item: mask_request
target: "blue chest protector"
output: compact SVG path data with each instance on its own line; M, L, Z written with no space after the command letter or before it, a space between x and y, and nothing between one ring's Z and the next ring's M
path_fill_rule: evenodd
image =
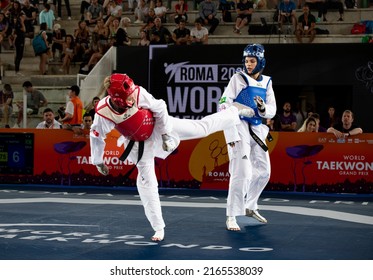
M237 73L240 74L247 84L247 86L241 90L237 97L234 101L252 108L255 112L255 116L251 118L240 116L240 118L248 122L253 125L258 125L262 124L262 117L259 115L257 106L254 100L254 96L260 96L266 103L266 97L267 87L271 77L261 75L262 79L261 81L257 81L253 79L249 79L242 73Z

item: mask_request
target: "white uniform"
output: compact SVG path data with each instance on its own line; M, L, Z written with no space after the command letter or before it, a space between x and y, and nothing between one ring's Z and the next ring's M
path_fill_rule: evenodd
M245 215L245 209L257 210L258 206L257 202L260 195L269 180L270 174L270 161L268 152L265 152L250 134L249 127L249 122L245 120L241 120L240 124L236 126L232 126L224 131L225 138L227 143L235 143L234 147L228 146L228 152L230 160L229 168L230 176L229 189L227 201L227 216L233 216ZM253 92L264 92L265 112L263 116L257 113L255 117L260 120L260 117L272 119L276 112L276 103L271 78L262 74L260 81L255 80L245 73L241 72L233 75L229 83L222 96L220 107L223 110L229 108L243 90L252 87ZM269 130L267 125L261 124L250 124L253 132L265 143L266 138ZM240 76L243 75L247 78L248 83Z
M166 158L171 152L163 151L161 134L167 134L174 138L177 143L183 140L201 138L215 132L229 127L234 123L239 123L238 111L235 107L225 112L216 113L206 117L201 120L189 120L170 117L167 112L167 107L164 101L156 99L142 87L139 87L140 90L138 95L137 102L138 108L148 109L152 112L155 119L155 123L153 132L149 138L144 141L144 153L137 165L138 172L137 181L137 186L141 201L144 207L146 216L155 232L163 229L165 225L162 215L160 201L158 193L158 185L154 165L154 157ZM103 163L103 159L105 146L105 138L108 133L115 128L115 122L107 117L96 113L90 134L91 148L91 156L92 164L97 165ZM137 162L138 150L138 143L136 142L128 157L133 162ZM111 97L107 97L99 102L96 108L98 108L105 102ZM128 143L129 139L125 139L124 143ZM123 144L122 139L118 140Z

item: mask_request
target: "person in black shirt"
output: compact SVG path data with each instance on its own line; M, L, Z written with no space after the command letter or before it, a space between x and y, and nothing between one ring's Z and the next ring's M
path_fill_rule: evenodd
M343 138L363 133L363 130L355 124L353 123L354 121L354 116L353 112L349 110L345 110L342 115L341 123L339 123L327 129L328 134L329 133L333 133L337 138Z

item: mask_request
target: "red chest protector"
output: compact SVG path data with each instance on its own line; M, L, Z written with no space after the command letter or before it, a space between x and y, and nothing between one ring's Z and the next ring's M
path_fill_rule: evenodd
M115 124L115 128L124 136L131 140L138 141L144 141L150 137L154 129L155 120L154 119L153 114L149 109L138 108L134 106L128 109L123 113L119 113L113 110L108 103L110 97L106 97L97 104L96 111L97 114L111 121Z

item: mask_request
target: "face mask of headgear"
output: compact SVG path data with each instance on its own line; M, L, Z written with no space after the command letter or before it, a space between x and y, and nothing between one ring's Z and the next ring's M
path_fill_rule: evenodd
M135 90L135 86L132 79L125 74L112 74L110 78L110 86L107 90L108 93L111 98L112 101L118 106L122 108L125 108L132 107L135 101L131 98L129 98Z
M265 52L263 45L259 44L252 44L246 46L243 52L243 68L245 73L252 75L254 75L263 70L265 66L266 62L264 55L264 50ZM248 57L255 57L257 61L257 66L253 69L252 73L248 73L245 64L245 58Z

